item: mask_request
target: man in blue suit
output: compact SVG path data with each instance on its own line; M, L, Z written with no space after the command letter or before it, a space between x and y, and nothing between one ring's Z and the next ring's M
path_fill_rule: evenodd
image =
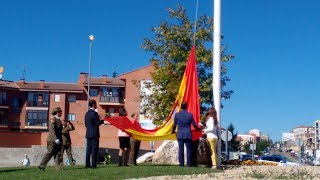
M191 124L193 125L195 129L200 131L201 130L196 124L194 121L193 116L192 114L186 111L187 107L187 103L186 102L182 102L181 107L182 110L178 113L176 113L174 119L174 123L172 131L172 133L175 133L176 126L178 125L177 137L179 146L179 166L183 167L184 165L184 144L186 144L187 154L187 166L191 167L191 147L192 139L191 128Z
M95 100L90 100L89 103L90 110L87 112L85 116L86 136L87 140L86 149L86 168L96 168L97 166L97 158L99 147L99 139L100 135L99 130L99 126L105 122L103 120L99 120L99 116L97 112L94 110L98 107ZM91 157L92 165L90 162L90 156Z

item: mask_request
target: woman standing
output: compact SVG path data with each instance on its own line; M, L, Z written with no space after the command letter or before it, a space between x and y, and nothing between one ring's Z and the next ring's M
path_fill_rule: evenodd
M131 148L130 153L129 164L132 164L137 165L137 162L136 162L139 152L139 150L141 142L140 140L137 140L132 137L130 137L130 144ZM133 125L138 124L139 124L138 114L136 113L134 113L130 116L132 117L132 121L131 121Z
M126 133L119 129L118 132L119 142L120 146L119 153L119 166L128 166L128 162L130 149L130 138L129 134ZM124 108L121 112L120 110L119 116L127 116L127 112Z
M214 108L210 108L208 112L208 118L206 118L206 127L203 131L207 136L207 140L209 144L210 148L212 164L212 168L214 169L217 167L217 163L216 148L218 137L217 133L218 131L218 127L217 114L215 109Z

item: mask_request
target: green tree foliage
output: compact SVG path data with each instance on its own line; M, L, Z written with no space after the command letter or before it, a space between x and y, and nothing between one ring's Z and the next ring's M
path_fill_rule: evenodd
M267 148L268 146L269 148L270 144L268 141L258 141L256 144L256 149L254 153L258 155L262 155L263 153ZM244 146L244 152L251 154L252 152L252 150L250 150L250 144L252 143L246 143Z
M243 150L243 151L249 154L250 153L251 153L250 147L250 143L246 143L245 145L244 143Z
M193 44L195 41L199 82L199 88L201 104L201 111L203 112L208 106L213 104L212 97L212 45L213 19L206 15L201 16L197 20L197 28L194 42L194 21L192 23L186 13L186 9L180 5L175 9L166 9L169 15L169 19L165 21L161 21L159 26L151 29L154 34L154 38L145 38L142 46L147 52L151 52L153 56L150 60L155 66L155 71L152 77L154 82L145 84L146 87L152 89L153 94L141 94L142 98L146 100L143 109L146 114L147 115L152 113L154 121L159 123L167 117L171 109L179 89L179 87L185 68L189 53ZM222 44L222 59L223 63L222 72L222 87L226 85L230 78L226 76L227 70L225 63L232 59L234 55L227 55L225 52L225 48ZM229 90L224 90L224 87L221 93L224 99L229 99L233 91Z

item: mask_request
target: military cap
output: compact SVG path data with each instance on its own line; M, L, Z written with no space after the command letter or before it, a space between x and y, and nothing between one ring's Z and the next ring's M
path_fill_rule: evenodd
M62 111L60 107L54 107L51 112L51 114L55 114L59 112L63 112Z

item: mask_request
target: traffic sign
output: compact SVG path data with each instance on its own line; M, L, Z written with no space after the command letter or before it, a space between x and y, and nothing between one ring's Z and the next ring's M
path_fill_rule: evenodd
M250 150L256 150L256 144L250 144Z
M226 142L226 141L230 141L232 138L232 133L230 131L226 131L226 130L222 132L221 135L221 139Z

